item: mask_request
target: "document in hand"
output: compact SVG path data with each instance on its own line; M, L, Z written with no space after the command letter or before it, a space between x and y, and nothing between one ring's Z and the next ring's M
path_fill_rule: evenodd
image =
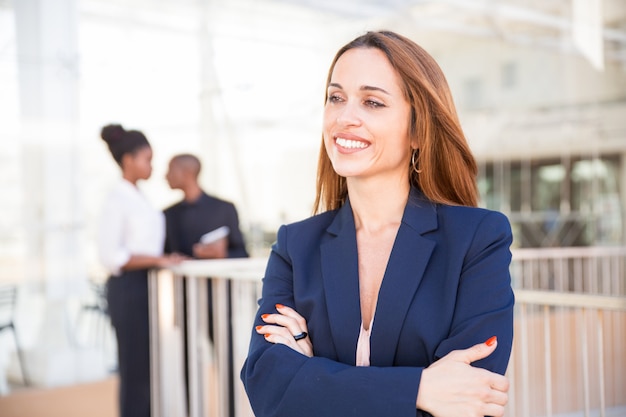
M201 236L200 243L207 244L215 242L227 236L230 231L228 226L222 226L209 232Z

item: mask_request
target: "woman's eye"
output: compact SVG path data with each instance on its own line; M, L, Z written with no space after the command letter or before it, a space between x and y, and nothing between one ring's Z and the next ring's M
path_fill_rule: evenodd
M343 101L343 100L340 95L335 94L333 94L329 96L328 101L332 103L337 103Z
M376 108L386 107L385 106L385 105L379 101L373 100L369 99L371 100L365 100L365 105L369 107Z

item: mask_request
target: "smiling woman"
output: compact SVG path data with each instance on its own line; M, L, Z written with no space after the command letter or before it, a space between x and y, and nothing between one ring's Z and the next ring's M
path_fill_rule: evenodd
M337 173L327 147L331 133L327 130L328 123L346 121L338 117L360 116L360 112L352 115L349 108L345 116L348 83L352 84L353 94L349 106L354 105L355 99L362 100L361 110L383 110L383 116L370 121L373 129L380 129L375 124L387 115L404 116L404 120L386 120L390 124L381 126L384 136L400 134L409 138L410 164L408 172L411 186L418 188L432 201L445 204L477 206L478 194L475 180L477 168L462 130L446 79L437 63L423 48L409 40L391 32L380 32L378 36L364 36L356 39L339 50L332 62L327 81L326 105L324 119L324 141L322 145L328 152L320 152L318 167L318 187L315 205L316 211L339 208L345 201L347 194L345 179ZM355 140L341 131L339 144L345 139ZM361 74L360 84L351 81L356 74ZM407 106L408 115L402 115L403 106Z
M328 96L325 107L323 132L325 148L335 172L341 177L349 177L354 181L376 175L388 175L400 179L407 174L406 167L403 162L407 160L409 153L418 146L416 138L409 139L410 106L405 96L398 76L382 51L375 49L354 48L346 52L335 66L328 89Z
M269 259L248 355L241 374L255 416L413 416L503 415L509 385L505 373L512 345L514 299L509 275L511 231L507 218L500 213L476 208L476 165L463 134L445 78L433 58L411 40L387 31L366 33L340 49L329 69L318 170L316 216L280 228Z

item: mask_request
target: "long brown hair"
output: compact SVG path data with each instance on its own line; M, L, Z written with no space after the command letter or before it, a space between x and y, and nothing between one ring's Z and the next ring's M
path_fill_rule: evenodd
M435 61L425 50L409 39L390 31L367 32L342 47L335 56L329 69L326 86L329 85L336 62L347 51L354 48L375 48L381 50L402 79L405 96L411 106L410 137L417 139L418 147L408 165L410 185L421 190L426 197L433 202L452 205L476 206L478 198L476 183L477 166L461 128L451 94L443 72ZM316 213L341 207L345 202L347 195L346 179L335 172L328 156L322 139L318 162L316 194L314 209ZM328 97L326 92L325 104Z

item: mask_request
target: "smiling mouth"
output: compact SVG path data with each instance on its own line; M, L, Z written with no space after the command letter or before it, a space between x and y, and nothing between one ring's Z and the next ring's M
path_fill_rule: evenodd
M365 142L337 137L335 140L337 145L347 149L361 149L365 148L369 146L369 144Z

